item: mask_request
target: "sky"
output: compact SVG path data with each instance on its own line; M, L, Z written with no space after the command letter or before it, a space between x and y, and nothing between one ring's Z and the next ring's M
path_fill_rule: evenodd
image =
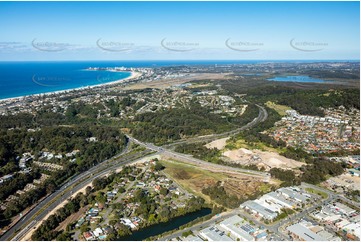
M0 61L55 60L360 60L360 21L359 2L0 2Z

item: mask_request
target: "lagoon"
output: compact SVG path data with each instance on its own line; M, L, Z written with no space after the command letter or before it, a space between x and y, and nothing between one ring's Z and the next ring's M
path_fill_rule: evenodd
M270 81L285 82L294 82L311 83L322 83L327 82L321 79L314 78L307 76L279 76L277 77L266 79Z

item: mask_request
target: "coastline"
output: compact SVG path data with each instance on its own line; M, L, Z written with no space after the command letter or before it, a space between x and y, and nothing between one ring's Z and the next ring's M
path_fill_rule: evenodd
M32 94L14 97L6 98L0 98L0 103L3 102L14 101L12 102L19 101L24 98L33 97L50 96L56 94L60 94L68 92L91 89L98 87L113 85L121 83L127 81L137 78L141 76L141 72L131 71L130 70L131 75L130 76L123 79L116 80L111 82L103 83L94 85L90 85L85 87L80 87L62 90L56 91L47 92L36 94ZM125 71L128 72L130 72L129 71Z

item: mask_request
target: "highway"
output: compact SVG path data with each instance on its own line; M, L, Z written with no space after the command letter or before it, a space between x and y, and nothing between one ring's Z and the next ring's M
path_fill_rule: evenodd
M189 164L200 166L204 166L204 167L217 169L217 171L230 171L243 173L245 175L260 177L264 179L268 180L270 177L269 173L265 172L251 170L228 166L221 165L208 162L198 159L195 158L190 155L187 155L163 148L150 143L145 143L138 140L132 137L128 136L128 137L131 141L147 148L148 149L153 150L159 153L160 155L165 156L178 160L180 160Z
M35 225L37 221L41 221L46 215L66 199L70 198L72 194L81 189L95 178L102 176L117 168L133 162L137 159L147 157L149 150L155 151L159 154L165 155L176 159L180 159L191 164L202 165L207 165L207 167L212 167L219 170L224 170L237 172L241 172L246 175L257 176L265 179L269 179L269 174L262 172L255 171L214 164L197 159L194 158L188 155L181 154L149 143L143 143L129 136L127 136L129 140L139 144L147 148L147 150L139 153L122 157L128 150L130 141L122 153L91 168L87 171L77 175L67 182L60 188L45 198L27 213L14 225L1 236L0 240L4 241L13 240L19 240ZM207 136L196 137L183 141L173 143L175 145L187 142L195 142L217 139L221 137L233 135L241 131L254 126L258 123L267 119L268 115L266 110L261 106L257 105L259 108L259 115L254 120L240 128L224 133ZM114 160L112 164L109 163Z
M65 184L60 188L50 195L43 200L32 209L20 220L0 237L0 241L8 241L12 239L17 240L21 239L21 237L27 233L27 231L33 227L27 225L35 223L32 221L39 221L43 219L46 215L61 203L72 196L72 194L81 189L88 184L92 182L95 178L100 177L120 167L131 163L139 159L149 156L154 156L154 153L150 154L149 150L147 150L142 152L133 154L125 155L124 152L116 156L117 161L112 161L112 163L108 160L97 165L93 167L87 171L76 176ZM20 229L24 229L17 234L13 239L13 237ZM124 157L119 158L122 154ZM56 199L56 201L52 200ZM56 197L61 196L58 198Z
M248 129L255 126L256 125L261 122L263 122L268 118L268 114L265 108L261 106L256 104L256 105L259 109L259 113L258 117L257 117L249 123L239 128L235 129L234 130L222 133L203 136L199 136L186 139L174 142L163 146L165 148L170 148L176 145L185 144L185 143L190 144L190 143L207 142L214 141L212 140L228 137L236 134L240 132L241 131Z

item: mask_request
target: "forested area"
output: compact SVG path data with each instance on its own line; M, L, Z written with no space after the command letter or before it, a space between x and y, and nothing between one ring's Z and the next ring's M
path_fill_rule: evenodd
M66 240L70 239L70 235L68 233L61 231L56 231L55 228L57 228L59 224L65 220L68 216L76 212L81 208L93 202L94 197L87 194L79 193L76 197L68 201L63 207L56 211L56 214L50 215L48 219L40 225L38 229L33 232L31 239L34 241L51 241L55 239L58 240Z
M68 231L73 227L75 222L68 224L67 231L55 231L59 224L72 214L77 212L81 208L90 204L99 203L105 204L106 198L104 190L112 189L112 185L123 179L141 175L139 169L131 166L126 166L118 173L113 173L108 176L94 179L93 184L93 189L87 186L85 194L80 193L74 198L68 201L68 203L61 208L57 210L55 214L50 216L32 235L32 240L42 241L43 240L66 240L70 239L71 235ZM134 214L143 218L140 228L163 222L167 222L173 218L180 216L199 210L205 206L204 199L199 197L193 197L188 200L184 208L174 209L168 205L156 203L154 196L159 196L147 194L141 189L137 189L128 202L140 204L140 206L135 210ZM123 217L122 212L125 208L125 204L121 202L113 203L106 205L111 207L114 215L109 222L110 226L117 224L121 227L117 230L113 229L107 236L107 240L121 240L123 236L133 233L128 226L121 224L119 219ZM81 233L89 229L87 224L83 224L80 228ZM163 167L158 161L153 168L160 171ZM164 187L164 191L160 190L160 195L165 196L168 190ZM119 193L123 193L127 191L123 188Z
M305 89L293 87L290 85L286 86L281 83L270 82L260 77L249 77L246 79L239 79L235 78L231 81L227 82L218 82L221 86L231 93L247 94L247 100L253 103L263 104L269 101L284 105L289 106L297 111L301 114L306 115L324 116L323 108L335 108L342 105L347 109L353 108L360 109L360 92L359 88L345 88L334 86L329 87L314 85L313 88L307 88Z
M21 190L27 185L25 184L31 183L34 179L38 179L40 177L40 173L39 170L35 170L35 171L31 173L27 173L23 174L24 173L19 173L15 174L13 178L8 180L1 184L0 189L0 201L3 202L3 200L7 198L9 195L14 194L17 190Z
M7 204L6 209L1 212L0 219L5 224L6 221L26 208L48 193L52 192L64 182L68 178L77 173L84 171L97 164L113 156L121 151L125 146L127 142L126 136L120 132L119 128L96 124L95 119L98 107L84 104L82 102L71 105L64 115L60 112L55 113L49 110L53 107L45 107L36 114L29 114L21 113L14 115L4 116L0 116L0 176L11 174L14 176L0 185L0 201L3 202L7 197L24 188L28 183L32 183L34 179L39 179L42 172L51 176L36 188L19 195L17 199ZM32 159L26 163L26 167L33 168L30 172L20 173L19 160L24 153L29 153L34 156L33 161L41 161L61 165L63 169L56 171L45 170L33 164ZM60 154L63 158L56 158L46 159L41 155L46 151L55 155ZM74 151L78 152L72 157L67 157L64 155Z
M253 191L251 195L245 195L241 197L238 197L235 195L228 194L224 187L222 186L220 181L219 180L216 184L206 187L202 189L202 193L209 196L216 203L225 207L233 209L239 207L240 204L248 200L256 199L258 197L264 194L264 192L260 190Z
M318 184L326 180L330 176L336 176L341 175L346 167L346 164L319 159L315 159L315 160L299 168L302 173L298 176L296 176L295 172L291 170L286 170L278 168L272 168L270 171L271 176L282 181L281 186L285 186L298 185L302 182L305 182L313 184Z
M187 137L198 135L207 135L216 133L220 133L232 130L242 126L258 116L258 108L254 105L250 105L242 116L238 117L233 117L223 118L219 115L212 113L206 108L195 102L191 104L188 108L176 108L155 112L148 112L135 116L135 123L132 127L132 134L139 139L148 142L152 142L156 144L161 144Z

